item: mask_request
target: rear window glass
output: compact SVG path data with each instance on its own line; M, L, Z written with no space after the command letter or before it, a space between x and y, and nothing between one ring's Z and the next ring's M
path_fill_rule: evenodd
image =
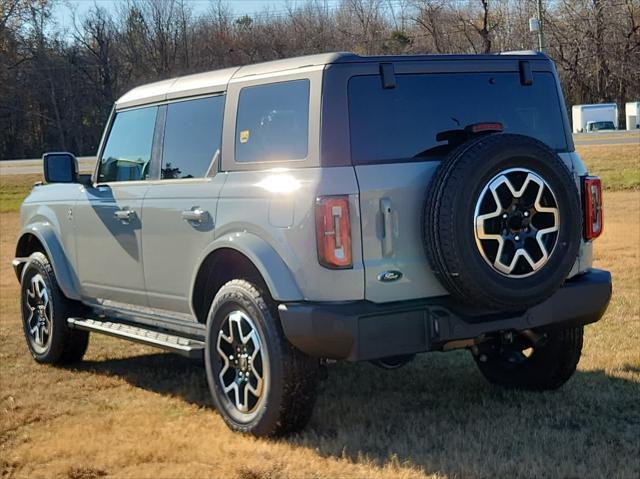
M163 157L161 172L161 178L166 179L195 178L204 177L209 171L215 158L219 155L221 141L223 117L224 96L211 97L172 103L168 105L164 136Z
M357 164L404 160L414 158L436 156L440 149L435 148L448 142L436 140L436 135L444 131L460 129L475 123L488 122L501 122L505 132L524 134L539 139L554 150L565 150L566 144L562 113L554 77L549 73L535 73L533 85L527 86L521 85L518 73L470 73L450 74L418 74L396 75L396 88L383 90L380 76L359 76L351 78L348 85L352 161Z
M305 159L307 155L309 110L309 80L296 80L243 88L240 93L237 117L235 147L235 162L263 162L296 160Z

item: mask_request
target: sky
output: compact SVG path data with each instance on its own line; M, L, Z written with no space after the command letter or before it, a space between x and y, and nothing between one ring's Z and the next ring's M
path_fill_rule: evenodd
M104 8L109 12L114 13L118 10L119 6L126 4L126 0L63 0L56 5L54 12L54 16L59 26L65 29L73 29L72 15L74 12L79 19L96 4ZM239 15L259 13L268 9L272 12L285 13L288 6L294 7L298 4L302 4L307 2L307 0L222 0L223 3L228 5L233 14ZM185 2L191 5L195 14L203 13L208 10L213 0L185 0ZM335 7L339 2L339 0L320 0L331 8ZM213 1L217 4L217 0Z

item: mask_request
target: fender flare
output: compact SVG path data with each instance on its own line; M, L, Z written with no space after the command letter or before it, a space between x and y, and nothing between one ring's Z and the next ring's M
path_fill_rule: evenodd
M273 298L278 301L300 301L304 298L289 268L271 245L257 235L244 231L228 233L215 239L203 252L198 261L198 267L194 273L191 282L189 297L193 298L194 291L197 275L206 259L214 252L223 248L232 249L244 255L252 262L263 278Z
M28 224L20 232L18 238L18 244L25 235L29 234L35 236L43 246L46 254L52 266L58 284L66 297L70 299L77 300L81 300L80 287L77 274L68 260L63 247L51 224L45 221Z

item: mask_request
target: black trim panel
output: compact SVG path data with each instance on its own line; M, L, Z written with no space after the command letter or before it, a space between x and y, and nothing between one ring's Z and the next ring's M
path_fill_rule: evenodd
M508 330L518 331L542 327L582 325L598 321L607 308L612 292L610 272L593 269L588 273L571 279L549 299L527 311L486 316L477 316L453 312L446 297L427 300L416 300L385 304L378 304L367 301L360 301L337 303L289 303L279 305L279 313L284 332L290 342L302 351L313 356L336 359L367 360L402 354L409 354L443 349L444 345L451 341L476 338L484 334Z

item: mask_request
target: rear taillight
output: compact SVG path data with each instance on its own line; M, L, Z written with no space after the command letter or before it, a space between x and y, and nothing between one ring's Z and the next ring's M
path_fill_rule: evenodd
M326 267L335 269L352 268L351 233L348 196L323 196L317 198L315 210L317 246L319 262Z
M603 209L602 196L601 179L598 177L586 176L583 181L585 223L584 234L586 240L592 240L600 236L603 230Z

